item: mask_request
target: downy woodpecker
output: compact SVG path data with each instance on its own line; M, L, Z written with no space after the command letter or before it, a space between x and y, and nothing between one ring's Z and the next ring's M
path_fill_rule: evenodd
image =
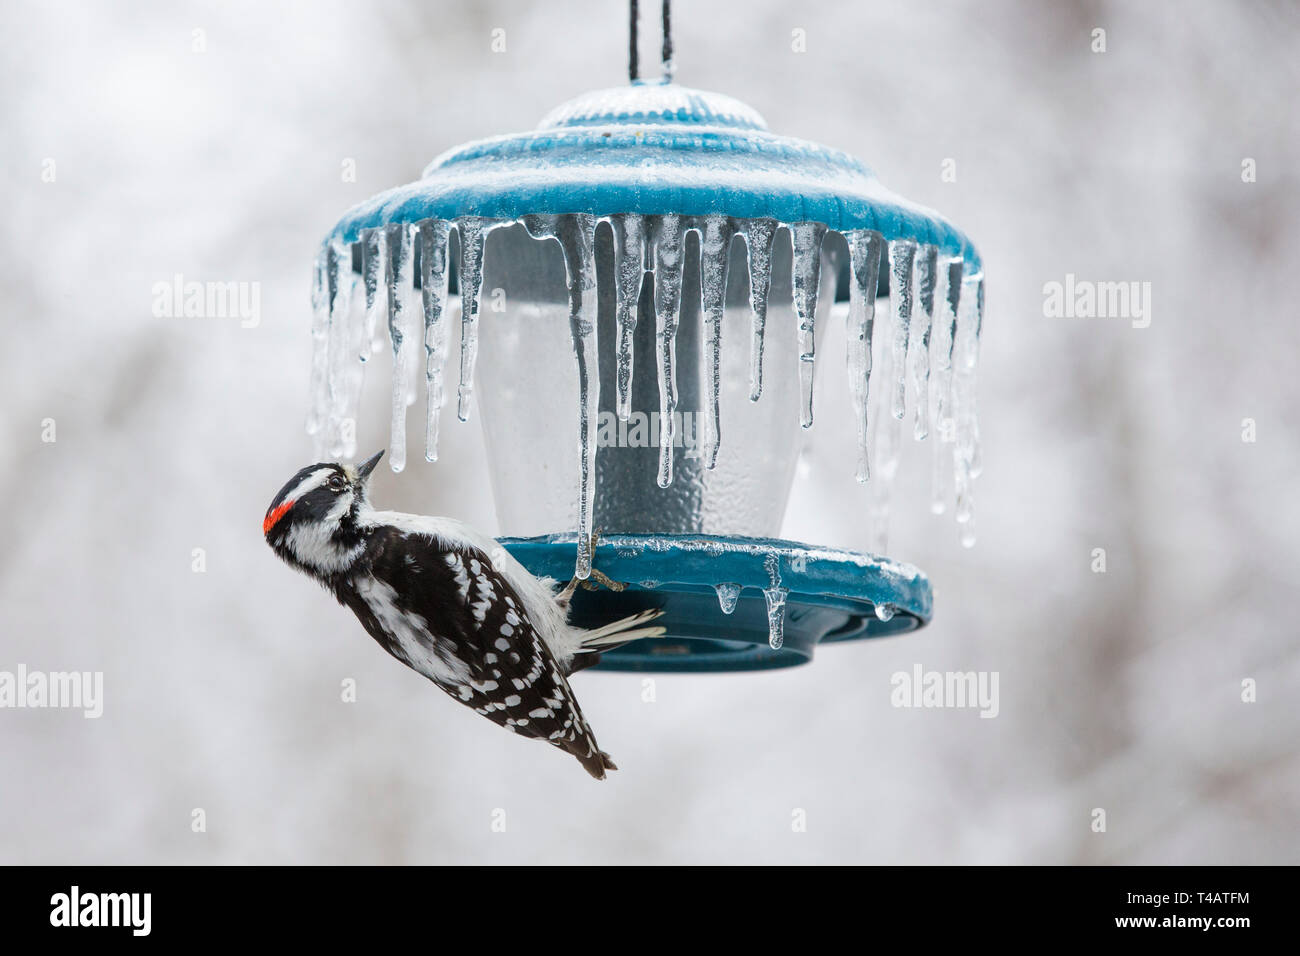
M636 639L661 635L665 628L645 626L662 612L652 609L589 631L568 624L569 600L575 582L557 593L557 581L534 577L496 541L453 519L377 511L367 502L367 482L383 451L358 466L322 462L302 469L276 495L262 522L266 541L285 562L317 580L356 615L367 632L384 650L478 713L520 735L544 740L576 757L593 778L602 779L616 764L598 746L566 678L598 661L601 651Z

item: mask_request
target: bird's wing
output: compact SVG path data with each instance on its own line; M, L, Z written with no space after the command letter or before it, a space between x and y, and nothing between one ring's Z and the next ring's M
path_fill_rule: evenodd
M586 765L593 759L600 774L588 766L593 775L602 776L601 753L558 664L530 619L520 595L479 547L418 532L393 530L376 543L371 555L370 584L357 588L367 613L357 612L366 628L392 654L439 685L452 696L498 724L521 735L544 739L576 756Z

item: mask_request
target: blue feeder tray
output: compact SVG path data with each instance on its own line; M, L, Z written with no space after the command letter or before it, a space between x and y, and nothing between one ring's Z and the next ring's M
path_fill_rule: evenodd
M612 535L600 538L593 567L629 586L622 592L580 589L574 594L572 623L592 628L652 606L665 610L659 621L669 632L661 638L637 641L604 654L599 668L614 671L682 673L775 669L810 662L816 645L905 633L927 624L933 611L929 580L915 567L878 556L779 540L708 535ZM502 538L501 543L533 574L567 581L572 572L577 538L567 534L527 538ZM780 649L770 648L766 590L773 586L774 578L786 590L784 640ZM741 587L733 612L724 614L716 587L720 582Z

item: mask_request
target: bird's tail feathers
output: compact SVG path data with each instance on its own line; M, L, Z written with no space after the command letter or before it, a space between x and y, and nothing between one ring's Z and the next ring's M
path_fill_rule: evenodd
M664 611L658 608L650 608L604 626L586 631L582 637L579 652L604 650L639 639L659 637L666 633L666 628L662 626L641 626L663 615Z

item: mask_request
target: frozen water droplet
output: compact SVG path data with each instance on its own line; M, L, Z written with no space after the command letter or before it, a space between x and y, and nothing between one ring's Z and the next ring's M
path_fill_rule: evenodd
M886 603L882 603L875 606L874 611L876 618L883 622L889 622L895 615L896 611L894 607Z
M440 419L440 411L444 400L443 371L446 349L446 323L443 318L448 288L448 274L447 261L450 224L441 220L426 220L418 225L419 246L421 259L421 289L424 323L426 406L425 458L430 462L437 462Z
M674 414L677 408L675 357L676 337L680 314L684 236L681 217L674 213L655 218L656 227L654 239L656 259L654 289L658 381L660 398L660 418L659 437L660 453L657 483L662 488L670 487L673 477L673 447L675 435Z
M721 583L714 586L722 613L729 616L735 611L742 589L741 585L733 583Z
M611 217L615 248L615 284L616 290L617 360L616 377L617 391L616 406L618 418L623 421L629 421L631 410L631 389L633 369L633 341L638 315L638 306L645 274L645 226L641 215L625 214Z
M810 428L813 423L813 398L815 351L815 325L821 265L821 249L827 227L819 223L797 223L791 227L793 250L792 281L794 307L798 322L799 375L801 402L800 420L802 428Z
M750 401L758 401L762 391L762 372L765 328L771 280L771 266L772 248L778 224L774 219L758 219L744 222L739 229L746 242L750 289L749 293L752 316L750 377L751 381Z
M478 324L486 230L486 221L479 217L465 217L455 221L460 241L460 268L458 274L458 285L462 302L462 316L460 366L457 409L458 417L463 423L469 420L478 345Z
M960 542L963 547L968 548L973 548L976 542L975 523L973 519L959 526Z
M716 466L720 436L721 341L727 281L727 267L731 240L735 229L725 216L709 216L706 221L701 241L701 295L702 313L706 328L703 367L707 369L705 396L703 455L706 467L711 469Z
M854 231L846 235L850 248L851 270L850 297L847 318L847 340L846 357L850 392L857 430L858 454L856 477L859 482L867 482L870 476L868 448L868 412L869 384L872 368L872 344L876 295L878 285L882 238L876 232Z

